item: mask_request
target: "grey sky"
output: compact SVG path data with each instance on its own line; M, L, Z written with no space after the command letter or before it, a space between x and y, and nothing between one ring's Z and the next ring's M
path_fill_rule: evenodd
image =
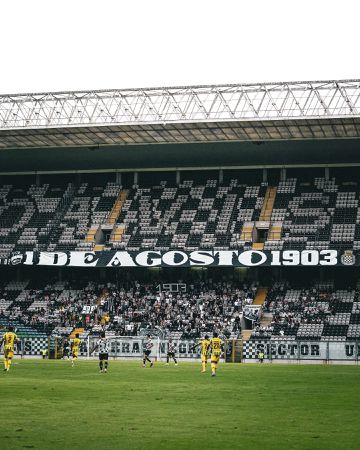
M0 82L0 93L40 92L64 90L77 90L249 82L360 78L359 37L360 2L352 0L335 1L305 0L295 2L279 0L269 1L155 0L151 1L91 0L3 0L0 4L1 23L0 30L1 51Z

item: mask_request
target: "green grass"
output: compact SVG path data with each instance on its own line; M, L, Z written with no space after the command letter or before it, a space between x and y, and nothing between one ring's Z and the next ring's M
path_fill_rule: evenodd
M345 449L359 449L360 366L249 365L221 364L216 378L211 378L209 372L201 375L199 364L181 363L176 367L158 363L152 368L143 369L138 362L110 362L109 374L99 374L97 361L82 361L73 369L68 361L15 360L10 373L0 373L0 431L1 447L7 450L29 448L49 450L160 449L275 449Z

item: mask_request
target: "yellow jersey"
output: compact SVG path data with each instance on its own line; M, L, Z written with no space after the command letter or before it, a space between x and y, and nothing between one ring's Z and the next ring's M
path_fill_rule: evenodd
M78 349L81 343L81 340L79 338L75 338L73 339L72 348L73 350Z
M204 339L199 342L199 343L201 350L201 355L203 356L207 356L210 343L210 341L206 339Z
M212 350L212 354L216 355L220 355L221 351L222 340L219 338L212 338L210 341L210 345Z
M3 336L4 344L4 348L14 351L14 345L16 338L17 340L17 335L13 332L6 332Z

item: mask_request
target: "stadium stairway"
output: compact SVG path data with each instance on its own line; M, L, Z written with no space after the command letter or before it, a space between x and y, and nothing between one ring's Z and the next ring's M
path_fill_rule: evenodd
M270 229L272 228L272 224L270 223L273 211L276 196L277 188L275 187L268 187L265 195L259 218L259 222L264 222L264 226L268 229L270 235ZM264 248L264 242L254 242L252 245L252 249L262 251Z
M76 334L82 335L80 334L84 333L85 329L83 328L75 328L70 335L70 339L74 339Z
M125 225L123 224L116 224L113 229L110 236L110 242L114 243L122 241L123 235L125 232Z
M273 314L269 312L267 313L263 313L262 318L261 316L260 327L261 327L265 328L271 325L273 318Z
M91 226L87 233L86 237L85 238L85 242L88 242L95 243L95 237L99 227L98 225L94 225L92 226Z
M122 190L119 194L117 199L107 220L107 223L113 225L115 224L121 212L123 206L127 198L129 191L127 190Z
M259 287L257 290L254 301L253 302L254 305L263 305L265 301L268 292L268 288L266 287Z
M260 213L259 221L264 221L269 222L271 218L274 205L276 196L277 188L275 187L268 187L264 198L264 202Z
M128 190L121 190L113 205L110 213L106 219L106 224L113 227L110 240L121 241L124 230L121 231L121 234L116 232L118 227L119 227L116 223L117 219L121 212L122 207L128 195ZM84 240L85 244L90 244L92 249L95 251L103 251L105 246L99 242L98 232L101 228L101 223L103 223L103 220L95 224L91 225L86 235Z
M280 240L281 238L282 226L282 222L273 222L270 227L268 236L268 240Z
M129 192L128 190L122 190L119 195L109 216L107 220L107 224L113 226L110 237L109 242L115 244L121 242L123 238L123 234L125 233L125 224L117 224L117 221L121 213L124 204L128 196Z
M241 335L243 341L248 341L250 339L252 332L252 330L242 330Z
M101 305L102 300L104 300L108 293L108 289L107 288L103 288L101 292L97 298L96 303L97 306Z
M98 296L96 302L97 307L99 307L108 294L108 290L107 288L103 288L101 292ZM98 320L100 320L100 324L102 318L98 316L97 311L95 314L95 318Z
M242 241L251 241L253 240L253 236L254 222L245 222L242 229L240 239Z

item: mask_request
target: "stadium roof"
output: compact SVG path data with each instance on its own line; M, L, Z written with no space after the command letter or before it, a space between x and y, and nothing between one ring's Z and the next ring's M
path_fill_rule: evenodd
M184 87L67 92L7 95L0 96L0 149L81 146L90 146L143 144L253 141L309 139L360 138L360 80L335 81L295 82Z

